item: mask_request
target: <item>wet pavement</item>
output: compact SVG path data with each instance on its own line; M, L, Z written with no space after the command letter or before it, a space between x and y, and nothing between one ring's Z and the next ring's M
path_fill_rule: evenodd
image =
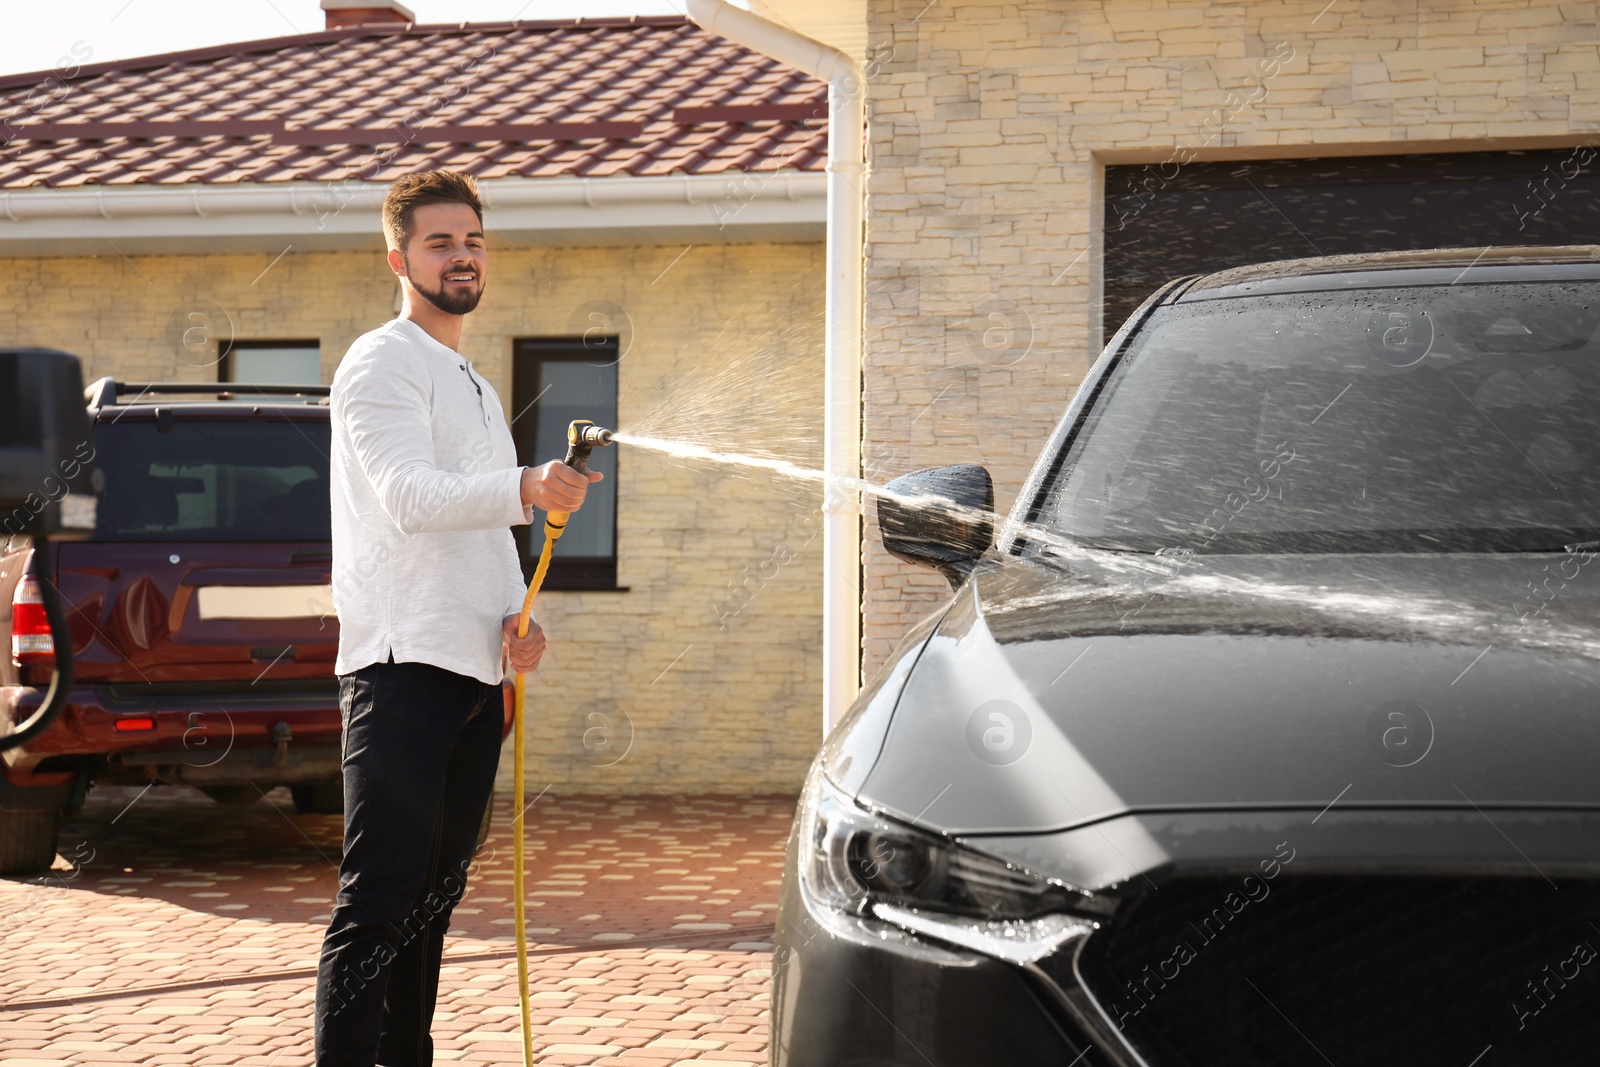
M48 875L0 880L0 1061L11 1067L77 1064L227 1064L285 1067L310 1063L315 964L336 885L341 817L296 814L283 788L250 806L222 806L188 788L95 789L83 811L64 825L56 868ZM528 927L536 1060L544 1064L766 1064L770 942L793 796L544 796L528 812ZM447 939L433 1032L438 1062L515 1064L521 1061L511 895L510 797L496 796L495 820Z

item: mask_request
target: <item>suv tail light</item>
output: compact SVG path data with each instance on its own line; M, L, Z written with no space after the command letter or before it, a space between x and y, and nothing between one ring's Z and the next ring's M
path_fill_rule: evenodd
M13 658L18 665L43 664L48 665L54 662L55 652L48 619L37 581L31 573L25 573L15 588L11 605L12 619L11 648Z

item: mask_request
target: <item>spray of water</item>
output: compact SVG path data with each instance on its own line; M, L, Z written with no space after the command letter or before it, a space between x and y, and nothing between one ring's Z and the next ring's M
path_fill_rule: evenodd
M643 448L679 457L767 470L793 478L824 483L830 480L828 475L820 469L804 467L783 459L718 450L688 441L667 439L618 431L612 437L616 442L639 448ZM841 483L857 482L865 490L877 489L864 481L853 479L841 479Z
M785 459L716 449L692 442L618 431L614 435L614 441L634 447L647 449L680 458L769 471L784 477L838 490L845 495L840 506L860 511L855 496L892 500L910 507L938 511L950 517L973 525L996 519L992 512L961 505L944 497L922 494L906 494L861 478L832 475L820 468L806 467ZM1166 563L1149 564L1141 557L1130 560L1126 554L1095 551L1037 524L1024 524L1020 530L1023 537L1068 558L1092 559L1114 570L1162 569Z
M1009 611L1068 604L1085 598L1148 599L1152 575L1162 596L1179 598L1267 600L1289 610L1306 609L1331 621L1357 621L1370 632L1404 632L1436 638L1447 633L1466 640L1495 640L1600 658L1600 644L1586 627L1557 621L1537 633L1522 633L1511 614L1449 598L1420 596L1413 590L1402 596L1373 591L1333 591L1288 580L1215 573L1200 559L1175 566L1173 557L1093 549L1036 524L1022 524L1020 536L1043 549L1051 562L1097 576L1089 585L1072 582L1003 598ZM823 470L773 456L731 451L700 443L618 431L616 442L689 461L766 471L788 480L840 491L839 507L860 511L862 498L895 501L917 509L934 510L972 525L995 519L989 511L962 506L942 497L902 493L857 477L836 477Z
M771 320L762 322L762 315L729 317L674 354L671 369L656 381L653 403L627 417L627 428L641 437L700 445L715 451L729 450L751 456L774 457L770 444L782 441L783 457L801 466L820 466L823 413L822 383L817 373L824 324L821 315L781 316L778 308L806 304L806 299L785 300L776 294L773 305L764 310Z

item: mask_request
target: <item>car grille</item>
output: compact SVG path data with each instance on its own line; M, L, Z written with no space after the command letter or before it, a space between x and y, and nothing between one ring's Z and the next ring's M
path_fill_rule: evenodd
M1282 871L1271 883L1239 877L1177 880L1138 899L1086 942L1080 962L1083 980L1147 1062L1160 1067L1405 1064L1409 1067L1571 1064L1591 1060L1600 1041L1600 881L1544 879L1531 869L1527 878L1433 878L1297 876ZM1070 981L1070 961L1057 958L1045 966L1058 982Z

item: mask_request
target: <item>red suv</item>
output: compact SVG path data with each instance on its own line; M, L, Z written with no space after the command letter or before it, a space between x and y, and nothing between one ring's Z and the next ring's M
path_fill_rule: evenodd
M224 804L254 801L275 785L288 785L300 812L340 812L340 714L334 668L338 631L331 595L328 387L118 383L104 377L86 390L95 463L105 476L93 539L56 546L54 575L70 625L77 673L69 705L53 726L0 761L0 874L32 873L51 864L61 815L79 808L91 783L191 785ZM25 541L0 541L0 630L9 634L9 657L0 652L0 715L20 723L43 701L55 655Z

